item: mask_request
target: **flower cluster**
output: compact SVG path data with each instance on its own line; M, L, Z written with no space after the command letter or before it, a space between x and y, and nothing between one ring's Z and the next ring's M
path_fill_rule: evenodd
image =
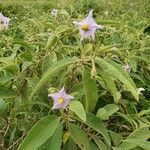
M0 30L7 29L8 28L10 19L7 17L5 17L1 12L0 14Z

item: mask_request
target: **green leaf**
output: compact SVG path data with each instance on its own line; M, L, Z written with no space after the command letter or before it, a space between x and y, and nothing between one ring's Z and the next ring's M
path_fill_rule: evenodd
M35 150L48 140L55 132L59 125L59 118L56 116L47 116L43 118L36 123L29 132L26 137L20 145L18 149L21 150Z
M24 41L25 40L19 39L15 39L13 42L13 44L15 44L19 45L24 48L28 50L32 50L29 44Z
M55 52L51 52L51 53L46 54L43 59L41 68L42 72L43 75L49 68L49 67L57 61L57 57Z
M132 93L136 100L140 99L139 98L139 95L136 87L133 81L128 74L124 71L123 70L117 63L111 61L107 61L98 57L95 57L95 61L102 69L106 70L106 69L108 70L108 74L113 76L119 80L125 85L129 92L130 91Z
M104 71L100 73L106 85L106 86L110 92L110 94L111 92L114 98L114 100L117 104L118 103L120 98L121 98L121 94L118 92L115 84L112 78L110 77L112 76L110 76L105 72Z
M62 125L60 125L55 132L52 138L51 139L51 143L49 145L49 150L60 150L61 149L62 135ZM47 148L46 150L48 150Z
M48 139L46 143L45 143L41 146L40 150L60 150L61 149L62 137L62 125L60 125L56 130L53 136L49 139Z
M6 115L5 114L7 111L7 105L5 101L1 99L0 100L0 116Z
M119 107L117 105L113 104L109 104L105 106L104 107L99 109L96 116L99 118L101 118L103 120L108 120L111 115L112 115L119 110Z
M134 120L128 115L122 114L124 113L116 112L116 114L124 119L124 121L126 121L130 124L131 124L134 129L134 126L136 126Z
M76 144L72 138L70 136L68 140L65 144L63 150L77 150L77 148Z
M86 115L83 105L78 101L70 101L69 105L69 109L76 113L76 115L82 119L84 121L86 121Z
M137 140L146 141L149 137L150 139L150 132L148 128L146 127L142 128L140 128L131 133L125 140L135 139ZM136 144L131 142L130 144L128 141L128 143L124 141L118 146L120 147L114 147L114 150L129 150L135 148L137 145Z
M63 25L61 25L56 28L56 33L61 36L63 34L64 34L68 33L72 31L72 28L67 27L69 26Z
M70 124L69 127L72 139L73 139L82 150L89 150L89 143L88 139L86 135L80 127L74 124Z
M0 98L12 98L16 97L16 92L12 90L7 88L8 89L4 88L6 87L0 86Z
M107 130L101 119L98 118L94 115L90 113L87 114L87 119L85 123L92 128L98 132L101 133L104 138L104 139L106 142L109 147L111 145L110 140L110 138Z
M51 51L51 49L55 47L58 41L58 37L54 32L49 38L47 42L47 47L46 45L47 51Z
M134 138L136 139L130 138L127 139L123 141L125 142L135 144L135 145L140 147L144 149L145 150L150 150L150 142L149 141L141 140L143 139L138 139Z
M110 136L115 146L118 146L121 142L123 138L123 136L122 135L118 133L118 134L114 132L110 131L109 130Z
M96 105L98 98L98 92L97 88L96 81L90 77L90 75L87 70L84 70L84 78L83 76L84 80L84 86L86 97L86 111L91 112L93 111Z
M93 142L90 141L89 145L90 143L90 150L99 150L98 146Z
M120 24L120 22L112 20L102 20L98 19L97 22L99 24Z
M96 138L94 138L95 143L96 143L99 148L99 150L108 150L106 146L101 140L102 139Z
M61 60L60 61L53 64L42 77L41 79L34 88L29 98L30 101L31 99L38 90L49 80L52 79L52 78L55 74L69 65L73 63L75 63L79 60L75 57L71 58L68 58Z

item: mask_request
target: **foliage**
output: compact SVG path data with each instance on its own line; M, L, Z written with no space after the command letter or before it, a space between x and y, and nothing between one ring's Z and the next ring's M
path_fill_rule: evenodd
M0 12L11 19L8 30L0 30L0 149L5 149L12 150L16 149L21 150L68 150L72 149L91 150L139 150L150 150L150 142L149 144L150 133L149 129L150 125L150 79L150 41L149 12L150 4L148 0L138 0L134 1L126 0L82 0L78 1L74 0L38 0L34 1L22 0L17 1L13 0L1 0L0 5ZM97 24L101 24L104 28L101 30L97 29L96 34L95 41L87 39L81 42L79 31L73 23L73 21L83 20L91 9L93 9L94 17ZM60 109L52 110L53 100L47 94L56 93L62 86L75 98L69 102L67 109ZM54 18L51 14L51 9L58 9L58 16ZM131 67L131 72L126 72L122 67L128 63ZM142 87L146 90L139 93L137 89Z

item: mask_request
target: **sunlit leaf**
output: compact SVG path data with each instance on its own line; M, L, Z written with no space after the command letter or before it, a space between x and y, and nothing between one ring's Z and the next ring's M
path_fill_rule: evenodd
M53 136L56 130L59 125L59 118L55 116L47 116L43 118L36 123L29 132L23 141L20 145L18 149L19 150L28 150L30 149L35 150L48 140L49 138Z
M86 114L82 104L78 101L70 101L69 105L69 109L76 113L78 117L79 117L84 121L86 121Z
M119 110L119 107L117 105L113 104L109 104L105 106L104 107L99 109L97 113L97 117L103 119L101 120L105 120L109 119L109 117Z
M121 67L117 64L116 63L111 61L107 61L98 57L97 58L96 56L95 61L102 69L108 69L108 74L113 76L119 80L125 85L129 92L130 91L132 93L136 100L140 99L139 98L138 92L136 87L133 81L127 73L123 71Z
M83 150L89 150L89 142L87 137L83 130L78 126L74 124L70 124L69 127L72 139L74 140L79 147Z
M95 108L98 97L98 92L97 88L96 81L90 77L90 75L87 70L84 70L84 77L83 75L84 81L84 87L86 95L86 110L90 112L92 112L94 109Z
M75 63L79 60L78 59L74 57L72 58L68 58L61 60L58 62L57 62L50 67L47 71L42 77L41 79L34 88L30 96L29 100L31 100L31 99L34 95L39 89L41 86L45 84L48 80L50 81L55 74L69 65L73 63Z

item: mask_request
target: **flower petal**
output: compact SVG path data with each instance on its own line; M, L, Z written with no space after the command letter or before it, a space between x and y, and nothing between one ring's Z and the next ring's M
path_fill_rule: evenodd
M70 95L65 94L67 95L65 97L66 101L67 99L71 100L69 99L74 99L74 97Z
M54 93L53 94L49 94L47 95L51 97L55 100L57 100L60 96L60 94L58 93Z
M60 97L64 98L66 94L64 87L62 87L62 89L57 93L61 96Z

